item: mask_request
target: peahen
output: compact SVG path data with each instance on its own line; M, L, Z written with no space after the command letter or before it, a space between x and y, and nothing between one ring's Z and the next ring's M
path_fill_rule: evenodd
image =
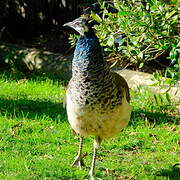
M105 60L103 58L102 48L101 47L99 41L94 32L92 26L87 17L80 17L71 22L64 24L64 26L68 26L74 29L80 33L80 37L77 43L72 64L72 77L69 83L66 96L66 101L68 120L72 128L80 137L80 142L78 154L73 163L73 165L76 165L80 167L83 165L83 157L82 153L83 137L90 135L95 135L94 146L92 164L91 168L89 172L89 176L93 177L94 173L96 158L97 151L103 139L110 138L115 135L119 133L128 123L130 118L131 111L131 107L129 105L130 97L129 93L129 89L125 79L116 73L111 71Z

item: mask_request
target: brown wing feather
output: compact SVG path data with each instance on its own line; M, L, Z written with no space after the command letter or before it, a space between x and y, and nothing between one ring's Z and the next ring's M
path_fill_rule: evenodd
M112 72L115 78L116 85L121 87L121 88L125 90L126 94L126 98L129 103L130 101L130 96L129 89L128 85L126 81L123 77L118 74L114 72Z

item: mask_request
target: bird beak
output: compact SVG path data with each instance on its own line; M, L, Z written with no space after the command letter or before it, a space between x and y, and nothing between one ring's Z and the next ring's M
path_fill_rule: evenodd
M72 24L72 22L67 22L69 23L65 23L63 26L63 27L68 26L68 27L72 27L73 22Z

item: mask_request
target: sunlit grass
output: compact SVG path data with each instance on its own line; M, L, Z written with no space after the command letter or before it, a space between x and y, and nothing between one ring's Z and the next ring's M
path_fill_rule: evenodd
M81 170L71 167L70 165L77 152L78 144L78 140L73 134L70 129L65 110L63 107L63 101L65 94L64 82L46 77L20 78L13 77L8 74L1 74L0 77L0 179L13 179L17 180L32 179L83 179L88 172L91 163L92 151L93 137L86 137L83 150L89 154L85 159L86 167ZM171 179L180 179L180 174L178 167L173 168L173 165L179 162L179 142L180 136L178 133L180 129L178 125L178 116L174 106L172 106L165 101L162 105L157 105L150 92L143 90L140 92L131 92L133 111L131 121L128 126L124 129L120 135L110 140L103 142L98 154L98 158L96 171L97 177L104 179L143 179Z

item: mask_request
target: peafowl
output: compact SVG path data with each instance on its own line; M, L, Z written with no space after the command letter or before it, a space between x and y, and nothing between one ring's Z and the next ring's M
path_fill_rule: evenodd
M101 47L99 41L94 32L92 26L87 17L80 17L69 23L64 24L64 26L68 26L74 29L80 33L80 38L77 42L74 54L72 65L72 77L68 85L66 97L66 106L67 110L68 120L72 128L80 137L80 141L78 154L74 161L72 165L76 165L80 167L84 164L82 158L84 157L82 153L83 137L90 135L95 135L94 148L91 168L89 172L89 176L93 177L94 175L97 151L103 139L111 138L113 136L117 134L128 124L130 117L131 112L131 108L129 105L130 98L128 85L124 78L116 73L111 71L105 60L103 58L102 48Z

